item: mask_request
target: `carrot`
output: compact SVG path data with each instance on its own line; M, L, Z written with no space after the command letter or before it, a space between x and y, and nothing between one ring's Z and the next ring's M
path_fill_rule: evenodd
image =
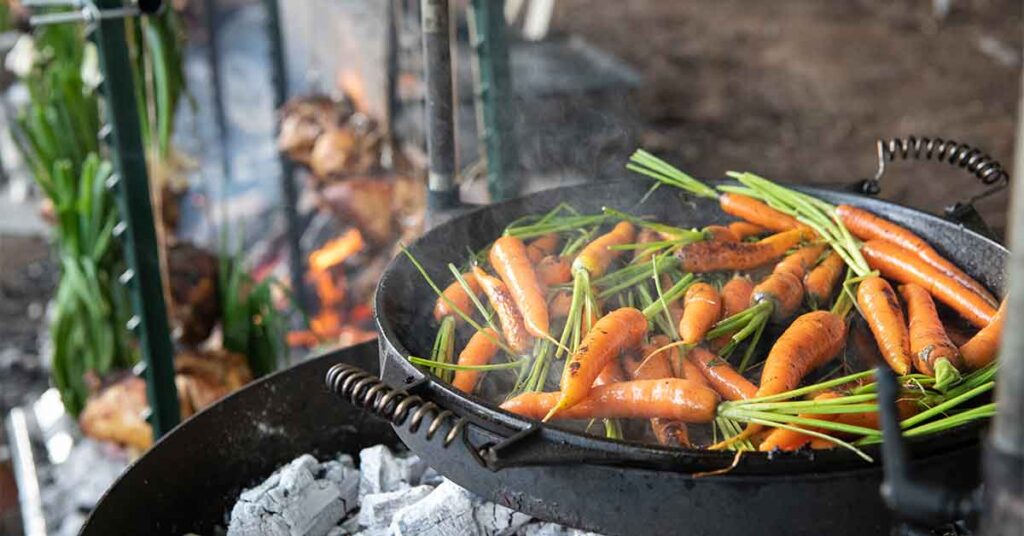
M719 319L722 309L722 303L718 291L708 283L699 282L690 286L685 294L683 313L679 323L679 331L684 344L692 345L701 341L706 333Z
M457 361L458 365L467 365L472 366L488 364L497 352L499 346L495 343L498 335L490 328L486 328L482 331L476 332L470 339L466 346L460 354ZM480 374L479 370L456 370L451 385L469 394L473 392Z
M456 308L464 313L468 316L472 316L473 306L472 301L466 290L457 279L445 289L442 293ZM446 316L454 316L457 322L462 322L463 320L443 298L439 297L436 302L434 310L434 318L439 321ZM473 273L468 273L461 274L467 285L475 294L480 292L480 286Z
M681 248L677 254L682 262L682 270L690 272L707 272L725 270L746 270L756 268L784 255L786 251L795 246L810 235L804 230L795 229L772 235L757 242L740 242L700 241L689 244Z
M660 238L657 232L648 228L642 228L637 234L635 242L639 244L647 244L659 240ZM637 248L634 252L633 258L634 262L650 261L657 252L641 248Z
M686 447L690 446L690 442L687 428L684 422L659 418L651 419L651 428L659 444L678 447Z
M743 240L749 237L763 234L768 231L762 226L744 221L739 221L728 224L728 227L737 238L739 240Z
M627 375L623 368L622 364L619 359L613 357L604 368L595 380L593 384L593 387L626 381Z
M553 254L557 247L559 242L559 238L557 233L550 233L541 236L530 242L527 248L527 254L531 262L535 264L539 262L543 257Z
M910 350L915 368L922 373L939 379L946 367L951 366L955 369L952 373L958 378L958 371L965 368L958 349L949 338L939 317L931 296L922 286L911 283L899 287L906 304L909 323ZM944 360L947 365L939 365Z
M847 425L873 429L880 429L880 417L877 411L865 412L834 414L828 419L838 423ZM916 401L909 399L902 399L897 402L897 408L900 421L918 413L919 407ZM814 438L810 443L811 449L828 449L837 446L832 441L822 438ZM830 434L837 434L833 430ZM841 436L846 434L838 433Z
M549 255L537 262L535 270L540 283L547 287L569 283L572 279L571 268L571 262L564 257L559 256Z
M800 279L802 279L810 269L814 266L818 259L824 251L825 246L821 245L812 245L803 247L788 255L773 268L773 272L788 272Z
M799 316L783 333L774 344L764 364L757 396L767 396L781 393L796 388L800 382L808 373L826 363L838 354L844 345L846 334L846 323L844 317L828 311L812 311Z
M713 418L720 398L714 391L689 380L672 378L657 380L638 380L605 385L591 389L587 396L571 407L558 410L565 393L553 392L542 393L534 392L524 393L503 403L501 408L528 418L537 419L555 416L560 419L629 418L651 419L661 418L685 422L700 423L710 422Z
M776 449L786 451L796 450L811 442L814 437L810 435L794 430L782 428L774 428L759 445L758 449L763 452L769 452ZM803 418L835 421L839 414L800 414L799 417ZM814 397L813 400L818 401L836 398L840 396L837 392L827 391ZM812 429L814 432L819 430Z
M740 240L736 235L729 227L720 225L708 225L703 230L711 236L711 240L731 242L737 242Z
M563 290L555 293L549 300L548 305L550 318L564 318L568 316L571 307L572 295L569 291Z
M522 315L517 307L511 294L505 284L499 279L488 274L478 267L474 267L473 272L481 287L498 316L501 325L503 336L511 349L520 354L524 353L532 347L533 341L526 329Z
M881 240L869 240L863 244L861 252L872 269L879 270L882 276L903 283L915 283L925 288L939 301L949 306L975 326L980 328L990 324L996 309L981 297L965 288L954 279L921 260L913 254L897 245Z
M843 258L833 251L830 251L822 262L804 277L804 284L805 292L815 306L827 303L842 276L845 266Z
M501 236L490 248L489 259L493 267L509 290L523 318L526 329L532 336L540 338L549 338L549 321L547 307L543 292L535 271L527 255L526 248L521 240L512 236Z
M673 323L677 325L682 317L683 309L681 301L677 299L667 300L667 308ZM669 290L675 283L668 274L661 274L661 286L663 290Z
M857 291L857 303L872 332L883 357L897 375L904 375L909 373L911 365L909 332L901 308L894 291L888 281L879 276L870 276L859 283Z
M863 240L882 240L898 246L911 252L927 264L950 277L971 292L975 293L990 305L994 307L997 301L986 288L940 254L922 238L909 230L872 213L849 205L838 205L836 209L836 214L852 233Z
M648 327L647 319L640 310L626 307L615 310L598 320L586 335L576 351L569 359L561 380L562 393L557 405L552 408L550 417L556 413L570 408L586 398L595 379L608 362L624 350L638 346Z
M652 339L652 344L644 345L641 350L641 355L645 356L642 361L630 370L630 377L635 380L640 380L670 378L675 376L671 361L671 356L668 350L655 353L657 349L662 347L670 342L668 338L663 336L657 336ZM669 350L676 350L676 348L672 348Z
M698 346L691 349L686 356L689 361L698 368L712 388L725 399L732 401L753 398L759 389L726 362L713 353L702 347Z
M722 210L731 215L776 232L807 227L793 217L783 213L754 198L740 194L724 193L719 196L719 203Z
M971 338L959 348L963 361L968 369L977 369L989 364L996 358L999 346L1005 313L1006 303L1005 298L989 324L980 330Z
M611 263L620 253L620 251L609 249L610 246L627 244L633 241L635 234L635 228L631 223L623 221L618 223L612 230L587 244L579 253L572 263L573 271L584 270L588 272L591 277L596 278L604 274Z
M754 287L751 295L750 302L751 306L766 302L772 303L771 317L776 323L780 323L789 318L799 309L803 299L803 286L801 280L791 272L783 270L778 272L774 272Z
M722 287L722 300L723 306L722 317L727 318L743 311L750 305L750 297L753 291L754 284L748 277L744 276L736 275ZM733 333L727 333L711 341L712 348L719 349L728 342Z

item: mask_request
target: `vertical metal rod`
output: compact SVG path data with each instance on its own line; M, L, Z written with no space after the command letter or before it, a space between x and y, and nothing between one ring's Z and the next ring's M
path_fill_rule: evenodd
M103 80L104 109L111 129L110 148L115 173L112 183L126 229L122 241L128 267L135 275L129 283L129 293L135 314L130 324L135 325L142 355L146 363L147 394L151 411L150 419L155 437L161 437L179 422L179 405L174 380L173 349L169 333L153 214L145 157L143 149L124 23L123 19L103 19L95 23L95 42L97 46ZM99 9L121 8L121 0L95 0Z
M426 123L429 166L428 175L428 208L432 210L443 210L456 207L458 203L458 192L455 182L455 147L453 86L450 42L451 20L448 0L421 0L421 17L424 58L424 75L426 87Z
M229 143L229 137L223 95L223 87L220 69L220 52L216 28L219 15L219 10L217 0L205 0L204 4L205 12L205 22L208 34L207 54L210 71L213 99L213 107L215 123L222 147L220 152L221 170L224 178L225 194L227 185L230 181L232 173L228 147Z
M996 389L997 410L986 455L986 509L982 533L992 536L1018 536L1024 533L1024 328L1024 275L1024 185L1017 181L1011 184L1009 239L1010 256L1006 268L1009 285L1005 323L999 356L1000 361ZM1019 112L1014 171L1018 178L1024 173L1024 107ZM1020 103L1024 106L1024 76Z
M510 66L503 3L490 0L473 0L471 4L471 16L474 23L471 27L474 31L471 37L479 79L474 100L482 115L479 136L486 154L488 186L491 201L500 201L516 196L519 191L518 179L514 163L516 138L513 129L514 105L512 95Z
M283 200L282 210L286 221L286 234L289 251L289 267L293 293L300 308L304 311L310 311L310 302L304 282L305 276L305 260L301 246L302 225L297 213L298 195L293 164L285 155L279 154ZM284 48L281 29L279 5L278 0L263 0L268 18L267 31L270 42L272 84L274 89L274 97L275 109L280 109L287 101L287 75L284 54Z

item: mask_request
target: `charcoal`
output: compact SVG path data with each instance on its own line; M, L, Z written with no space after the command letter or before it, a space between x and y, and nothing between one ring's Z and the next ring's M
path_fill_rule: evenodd
M530 517L502 506L484 501L450 481L446 480L424 499L403 509L395 514L391 527L395 536L510 536L521 526L529 521Z
M395 513L404 508L421 500L433 491L433 486L421 486L423 485L395 491L365 495L362 500L358 517L360 525L372 529L386 529L390 524Z
M517 532L517 536L601 536L596 533L583 531L567 527L553 523L541 522L526 524Z
M343 461L328 462L322 465L309 455L303 455L277 471L263 483L242 493L238 502L232 510L227 536L323 536L343 518L346 513L354 509L358 478L356 469L345 466Z
M435 487L443 483L444 477L431 467L427 467L420 479L418 484L433 486Z
M427 466L416 456L407 456L401 457L395 456L385 445L378 445L362 450L359 455L360 480L359 491L359 499L368 494L394 491L411 487L412 483L419 482Z

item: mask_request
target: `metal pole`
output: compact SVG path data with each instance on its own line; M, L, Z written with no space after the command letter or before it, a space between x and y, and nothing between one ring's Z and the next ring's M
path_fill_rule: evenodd
M128 268L120 280L128 286L135 315L129 321L129 329L136 331L145 365L148 399L151 410L150 419L155 437L161 437L179 422L179 404L174 381L173 350L169 333L147 170L141 135L124 22L121 18L102 18L93 25L103 79L102 91L109 130L109 144L114 171L107 184L116 194L123 223L121 239ZM122 0L95 0L96 7L101 10L122 8Z
M305 274L305 260L301 247L302 226L297 212L298 198L293 163L282 153L279 157L281 172L281 186L283 197L283 211L286 222L286 236L289 249L289 267L293 293L300 308L304 311L310 311L310 303L304 282ZM280 109L287 100L287 74L285 64L283 40L281 30L279 4L277 0L263 0L268 17L267 31L270 41L271 63L271 75L274 92L275 109Z
M428 208L432 211L443 211L458 206L458 191L454 181L455 171L454 110L450 39L450 10L448 0L421 0L421 17L424 58L424 75L426 87L426 123L429 166L428 175Z
M488 187L491 201L500 201L516 196L520 190L514 164L516 139L513 129L513 105L509 59L503 3L492 0L473 0L471 7L473 49L479 77L475 101L482 114L479 136L486 153Z
M991 536L1019 536L1024 533L1024 328L1024 264L1024 186L1019 181L1011 185L1009 240L1010 257L1006 269L1009 284L1005 324L999 357L999 367L996 390L997 411L986 455L986 509L982 532ZM1024 171L1024 83L1022 83L1022 97L1020 102L1014 171L1018 178Z

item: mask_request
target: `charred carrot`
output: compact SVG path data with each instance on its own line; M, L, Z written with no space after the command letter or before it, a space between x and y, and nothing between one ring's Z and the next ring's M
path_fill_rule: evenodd
M672 348L665 352L655 352L659 348L670 343L669 337L661 336L653 337L651 343L642 347L642 355L647 356L643 361L633 368L631 376L633 380L652 380L675 377L671 361L672 357L677 356L677 348ZM689 444L689 437L686 424L682 422L657 418L650 421L651 429L660 444L675 446L685 446ZM697 377L689 379L706 386L703 376L697 373Z
M911 367L909 331L895 293L888 281L879 276L869 276L859 283L857 290L857 303L872 332L883 357L897 375L904 375L909 373Z
M722 308L722 302L718 291L708 283L698 282L689 287L685 295L683 313L679 323L679 332L684 344L693 345L701 341L707 332L720 319Z
M757 391L757 396L768 396L794 389L808 373L826 363L836 356L844 346L846 335L846 322L844 317L829 311L813 311L799 316L783 333L772 347L763 367L760 384Z
M700 371L714 390L725 399L729 401L750 399L757 395L758 388L726 362L713 353L702 347L698 346L691 349L686 356Z
M829 251L824 260L804 277L804 284L805 292L814 307L827 303L842 275L846 264L841 257L833 251Z
M744 221L738 221L729 224L728 227L737 238L739 240L744 240L749 237L757 236L766 233L767 229L759 225Z
M446 288L442 294L449 300L439 297L436 302L434 310L434 318L439 321L446 316L454 316L457 322L462 322L461 316L457 314L449 304L448 301L455 305L457 309L468 315L472 315L473 305L470 297L466 290L459 281L455 281ZM468 287L475 293L479 293L481 289L473 273L467 273L461 274Z
M684 422L660 418L651 419L651 428L659 444L667 446L684 447L690 446L690 441L686 424Z
M562 393L557 405L553 405L549 418L559 412L572 407L585 398L597 376L608 362L624 350L638 346L648 327L647 319L640 310L626 307L615 310L598 320L586 335L576 351L568 360L561 382Z
M755 306L766 302L771 304L770 312L771 318L775 323L780 323L795 314L803 301L803 286L801 280L789 271L779 271L771 274L753 288L751 296L751 305Z
M555 252L559 242L559 238L557 233L550 233L536 238L527 245L527 254L531 262L536 264L545 257Z
M474 366L488 364L497 352L498 346L495 342L498 336L491 328L487 328L483 331L475 333L470 339L466 346L459 355L457 362L460 366L465 365ZM480 375L480 370L462 369L455 371L454 378L452 382L452 386L471 394L474 390Z
M571 268L571 262L564 257L551 255L545 257L536 263L536 273L540 283L547 287L569 283L572 279Z
M848 205L838 205L835 212L839 218L854 235L863 240L880 240L889 242L909 251L929 265L950 277L970 291L976 294L993 307L997 302L990 292L982 285L942 256L922 238L908 229L865 210Z
M906 304L909 324L910 349L915 367L919 372L936 378L936 388L941 390L952 382L960 378L959 371L965 367L958 349L949 338L936 310L935 305L929 293L922 287L912 283L899 287Z
M999 346L1005 313L1006 303L1005 298L989 324L980 330L971 338L959 348L959 350L967 368L974 370L986 366L996 358Z
M672 378L658 380L638 380L605 385L591 389L587 396L568 409L557 410L558 406L564 398L563 393L556 392L538 393L525 393L507 401L501 405L503 409L528 418L536 419L554 417L559 419L638 418L644 419L661 418L691 423L709 423L714 417L719 398L714 391L689 380Z
M750 299L754 286L753 282L746 276L737 275L724 285L721 292L723 305L722 318L728 318L743 311L750 305ZM711 342L712 348L718 349L727 344L729 339L733 333L733 330L723 335L718 337Z
M626 381L628 376L623 368L621 361L617 358L612 358L594 381L593 387Z
M788 255L773 268L773 272L788 272L795 276L799 279L803 279L806 274L815 264L825 250L825 246L821 245L811 245L803 247Z
M901 283L915 283L925 288L939 301L949 306L975 326L980 328L989 325L995 313L995 307L991 306L986 300L965 288L949 276L923 261L913 254L893 243L880 240L869 240L863 244L861 251L871 268L877 270L885 277Z
M489 258L491 264L510 292L523 318L525 327L530 334L539 338L549 338L549 321L547 307L543 292L533 267L527 255L526 248L521 240L512 236L503 236L494 242L490 249Z
M712 240L731 242L738 242L740 239L736 235L729 227L721 225L710 225L703 228L703 230L708 234L709 234Z
M573 271L584 270L593 278L597 278L604 274L611 263L621 252L610 248L612 246L626 244L633 241L635 234L635 228L631 223L623 221L616 224L612 230L589 243L582 249L572 263Z
M525 353L532 347L533 341L526 329L523 318L511 294L505 284L499 279L491 276L478 267L473 267L473 273L499 318L504 338L513 351L519 354Z
M796 229L775 234L757 242L737 242L703 241L695 242L682 247L677 253L684 271L697 273L726 270L748 270L762 266L782 256L790 249L809 236L806 231Z

